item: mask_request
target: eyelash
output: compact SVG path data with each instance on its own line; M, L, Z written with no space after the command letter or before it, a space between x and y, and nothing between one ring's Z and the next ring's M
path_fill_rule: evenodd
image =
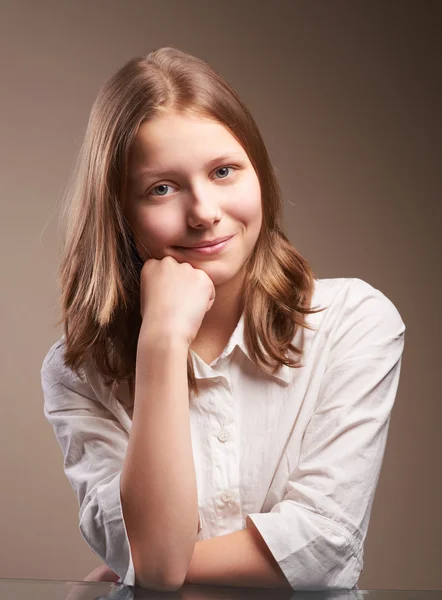
M169 184L165 183L159 183L161 184L157 184L145 193L148 196L152 195L156 197L165 197L167 196L152 194L152 192L158 187L162 186L173 187ZM236 172L237 169L238 168L232 165L224 165L215 169L215 174L218 170L227 168L232 169ZM219 179L226 179L229 177L223 177Z

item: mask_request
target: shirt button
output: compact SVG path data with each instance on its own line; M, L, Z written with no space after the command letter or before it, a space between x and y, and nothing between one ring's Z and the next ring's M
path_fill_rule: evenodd
M225 429L221 429L218 434L218 436L217 436L220 441L225 442L229 437L228 433Z
M229 502L232 500L232 496L230 492L228 491L226 491L221 494L221 497L224 502Z

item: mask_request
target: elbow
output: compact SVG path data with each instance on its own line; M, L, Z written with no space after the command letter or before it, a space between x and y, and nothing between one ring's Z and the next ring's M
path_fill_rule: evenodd
M186 568L171 567L171 563L167 564L159 563L154 560L142 560L142 556L146 557L147 553L138 553L133 548L133 559L135 575L135 586L139 586L145 588L157 591L178 591L184 584L187 572L188 564Z
M288 579L294 590L299 591L319 591L348 590L355 589L363 567L361 558L353 552L350 546L345 547L335 547L336 552L329 552L333 549L331 545L323 545L320 553L315 552L307 557L307 564L312 565L312 568L306 567L302 576L296 572L298 563L287 564ZM293 559L298 558L294 555ZM316 567L320 564L320 568Z
M179 583L173 582L152 582L148 580L140 580L140 582L135 584L143 588L145 588L153 591L170 592L175 592L179 590L182 586L184 582Z
M311 589L318 590L350 590L356 587L362 568L358 565L352 564L352 561L337 567L335 574L324 574L324 576L318 580L312 582Z
M183 586L185 579L185 574L181 577L174 577L170 575L164 576L160 576L157 574L147 573L143 573L139 571L135 571L135 585L144 588L156 591L174 592L179 590Z
M335 569L331 572L325 573L317 580L313 579L311 588L317 590L350 590L356 587L362 568L360 564L355 559L351 559L341 564L337 564Z
M332 578L325 575L322 577L313 577L307 580L305 579L300 583L290 583L294 591L325 591L348 590L356 589L359 576L359 574L350 576L346 576L344 575Z

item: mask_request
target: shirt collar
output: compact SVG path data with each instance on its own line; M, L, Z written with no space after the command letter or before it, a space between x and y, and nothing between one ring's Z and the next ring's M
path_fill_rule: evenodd
M244 310L235 329L220 356L208 366L192 349L191 352L194 359L195 375L197 379L214 378L213 371L219 364L230 356L234 351L237 346L247 358L254 364L245 343L244 333L245 321ZM274 374L268 370L264 371L269 375L287 384L291 382L293 375L293 369L286 365L282 365Z

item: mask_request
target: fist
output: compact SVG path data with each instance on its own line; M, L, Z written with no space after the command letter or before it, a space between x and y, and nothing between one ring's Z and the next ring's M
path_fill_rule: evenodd
M180 263L169 255L160 260L150 259L145 262L141 270L140 293L140 310L143 321L143 329L158 335L166 335L181 336L189 346L196 337L206 312L211 308L215 299L215 287L209 276L203 270L194 268L188 263Z

